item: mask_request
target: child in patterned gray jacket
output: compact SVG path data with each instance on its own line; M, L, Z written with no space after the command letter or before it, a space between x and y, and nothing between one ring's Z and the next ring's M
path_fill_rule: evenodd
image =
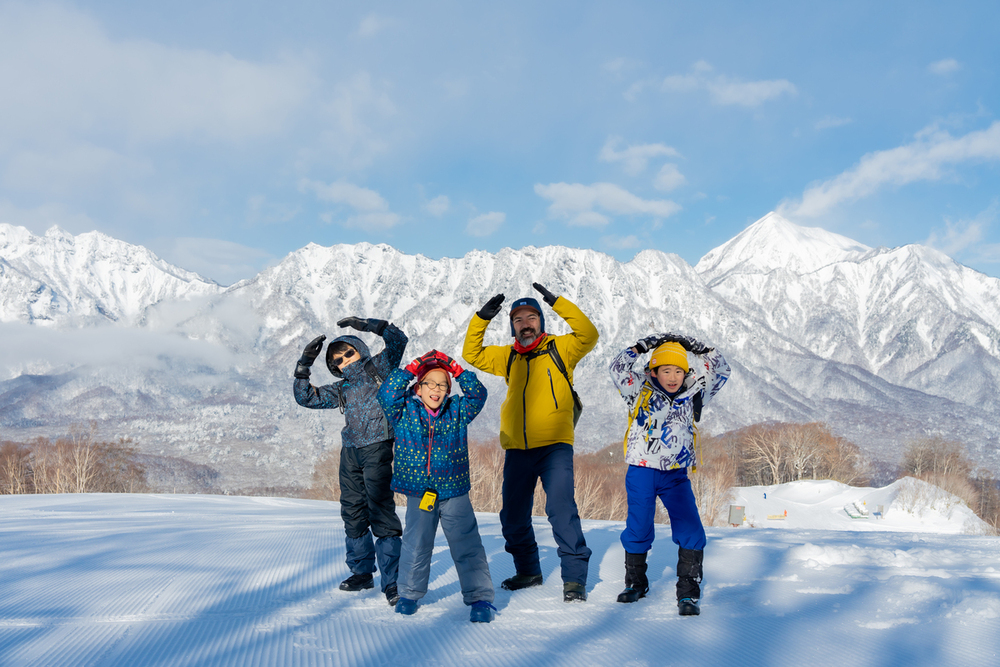
M660 498L669 514L672 539L679 547L677 596L680 615L699 614L700 585L706 536L699 514L687 471L696 465L696 425L703 405L713 398L725 383L730 373L729 365L720 353L689 337L676 334L659 334L645 338L618 354L610 365L611 376L629 409L629 426L625 436L626 482L629 515L621 539L625 552L625 589L618 597L618 602L634 602L646 595L648 586L646 557L653 541L656 497ZM638 372L634 367L640 355L652 350L647 372Z
M401 330L385 320L370 318L347 317L337 322L337 326L375 334L383 338L386 347L373 357L364 341L353 335L340 336L329 342L326 353L326 364L331 374L340 381L316 387L310 383L311 366L321 353L326 336L319 336L306 345L294 372L293 394L298 405L312 409L338 409L343 413L345 424L342 430L339 474L341 514L345 527L346 561L352 574L339 585L341 590L355 592L374 588L373 571L380 570L381 589L389 604L394 605L398 599L397 580L402 530L391 489L394 433L376 398L380 383L400 364L408 339Z

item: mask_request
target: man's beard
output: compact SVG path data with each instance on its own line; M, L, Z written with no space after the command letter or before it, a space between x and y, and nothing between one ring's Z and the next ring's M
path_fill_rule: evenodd
M517 334L517 341L521 346L526 347L535 341L539 337L539 332L532 328L524 328Z

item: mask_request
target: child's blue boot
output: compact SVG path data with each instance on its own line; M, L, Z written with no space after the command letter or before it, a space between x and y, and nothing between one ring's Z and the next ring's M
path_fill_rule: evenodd
M472 603L470 613L470 621L474 623L490 623L495 617L496 608L488 601L481 600Z
M412 615L417 611L418 601L401 597L400 597L395 606L395 612L405 615Z

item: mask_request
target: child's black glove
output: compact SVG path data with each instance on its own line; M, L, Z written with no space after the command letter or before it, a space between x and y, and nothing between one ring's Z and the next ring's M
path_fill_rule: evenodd
M667 340L666 335L664 334L653 334L638 341L634 346L640 354L645 353L654 349Z
M678 334L668 334L662 342L678 342L685 350L697 355L705 354L715 349L706 346L692 337Z
M310 368L322 349L323 343L326 339L326 335L321 335L313 340L305 346L303 353L298 362L293 376L298 379L308 379L310 376Z
M502 307L503 302L505 299L505 295L501 293L496 295L489 300L477 313L479 317L485 320L490 320L498 314Z
M352 316L341 319L337 323L338 326L343 328L347 327L351 327L359 331L375 333L377 335L381 335L388 323L388 321L371 318L365 319Z
M540 284L536 282L532 284L532 287L542 295L543 301L551 307L555 305L555 303L559 297L553 294Z

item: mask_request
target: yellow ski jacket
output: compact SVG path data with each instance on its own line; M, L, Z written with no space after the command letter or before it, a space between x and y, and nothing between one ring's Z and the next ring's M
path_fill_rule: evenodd
M490 321L473 314L468 329L463 348L462 358L478 370L506 378L508 391L501 408L501 426L500 441L503 449L531 449L559 443L574 443L573 399L570 387L549 354L537 354L555 345L571 380L577 363L593 349L599 338L597 329L578 307L563 297L559 297L552 309L570 325L573 333L557 336L549 336L530 354L515 354L507 375L513 345L483 347L484 337Z

